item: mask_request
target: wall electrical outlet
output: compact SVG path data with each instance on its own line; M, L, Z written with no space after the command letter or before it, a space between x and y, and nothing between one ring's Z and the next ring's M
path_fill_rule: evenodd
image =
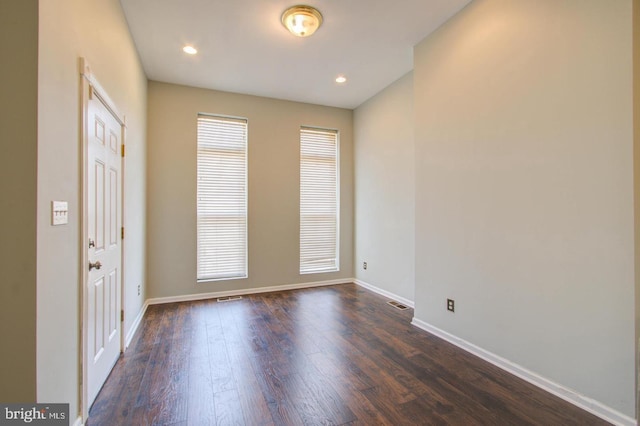
M363 262L363 269L366 270L367 270L367 262Z
M452 299L447 299L447 310L453 312L455 311L455 301Z

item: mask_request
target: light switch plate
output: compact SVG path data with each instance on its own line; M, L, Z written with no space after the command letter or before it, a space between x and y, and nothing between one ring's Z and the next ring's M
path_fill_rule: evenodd
M52 225L54 226L68 224L68 202L64 201L52 201Z

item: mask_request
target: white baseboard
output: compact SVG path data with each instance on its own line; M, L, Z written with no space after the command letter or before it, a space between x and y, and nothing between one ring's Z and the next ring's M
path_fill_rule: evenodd
M79 415L73 424L73 426L83 426L83 423L81 415L80 417Z
M351 278L340 279L314 282L263 287L204 293L199 293L187 295L154 298L146 300L146 305L151 305L169 303L210 299L222 297L245 295L272 292L308 288L341 284L353 283L355 281Z
M386 297L392 299L412 308L414 308L414 301L407 299L403 297L370 284L358 279L353 279L353 282L358 285L369 290Z
M636 420L601 403L544 377L521 366L477 346L469 342L414 317L412 321L413 325L445 340L524 380L558 397L615 425L624 426L636 426Z
M125 351L127 347L128 348L143 318L145 313L148 306L148 302L145 302L142 307L135 319L125 337Z

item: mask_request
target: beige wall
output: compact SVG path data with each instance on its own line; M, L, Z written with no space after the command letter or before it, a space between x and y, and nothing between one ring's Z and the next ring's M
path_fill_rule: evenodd
M36 273L37 111L38 7L38 0L13 1L9 0L0 0L0 57L4 58L0 71L0 140L2 151L0 158L0 236L0 269L2 277L0 291L0 402L13 402L34 401L36 394Z
M416 47L414 76L416 123L416 318L439 328L630 417L635 417L634 370L634 246L631 1L573 0L477 0ZM445 298L456 299L456 313L446 312Z
M637 406L636 413L640 412L640 311L640 0L633 0L633 86L634 136L634 177L635 225L635 328L636 332L635 336L636 346L636 384Z
M160 83L150 81L148 103L148 131L149 139L148 162L148 249L149 297L163 297L301 283L352 277L353 230L352 111ZM248 119L248 207L249 275L248 279L196 283L196 120L198 112L244 117ZM299 275L299 129L301 125L334 128L340 130L340 147L341 211L340 271L335 273Z
M414 247L415 215L414 130L413 103L413 74L409 73L354 110L355 233L355 278L410 301L414 300ZM363 262L367 262L367 270L363 270Z
M137 285L145 286L145 198L146 80L118 0L57 0L40 2L39 45L38 165L37 310L37 397L40 402L71 402L71 421L79 411L80 384L80 213L80 189L81 181L79 129L80 106L78 57L85 57L92 68L93 73L122 114L127 118L127 151L124 196L126 234L124 264L125 334L142 306L144 294L137 296ZM50 203L53 199L69 201L69 225L54 227L50 226Z

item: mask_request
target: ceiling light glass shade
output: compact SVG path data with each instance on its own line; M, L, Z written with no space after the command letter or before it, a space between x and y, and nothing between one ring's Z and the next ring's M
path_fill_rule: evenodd
M281 20L284 26L294 35L300 37L307 37L311 35L319 28L323 21L323 18L320 12L316 9L310 6L298 5L285 10L282 16Z

